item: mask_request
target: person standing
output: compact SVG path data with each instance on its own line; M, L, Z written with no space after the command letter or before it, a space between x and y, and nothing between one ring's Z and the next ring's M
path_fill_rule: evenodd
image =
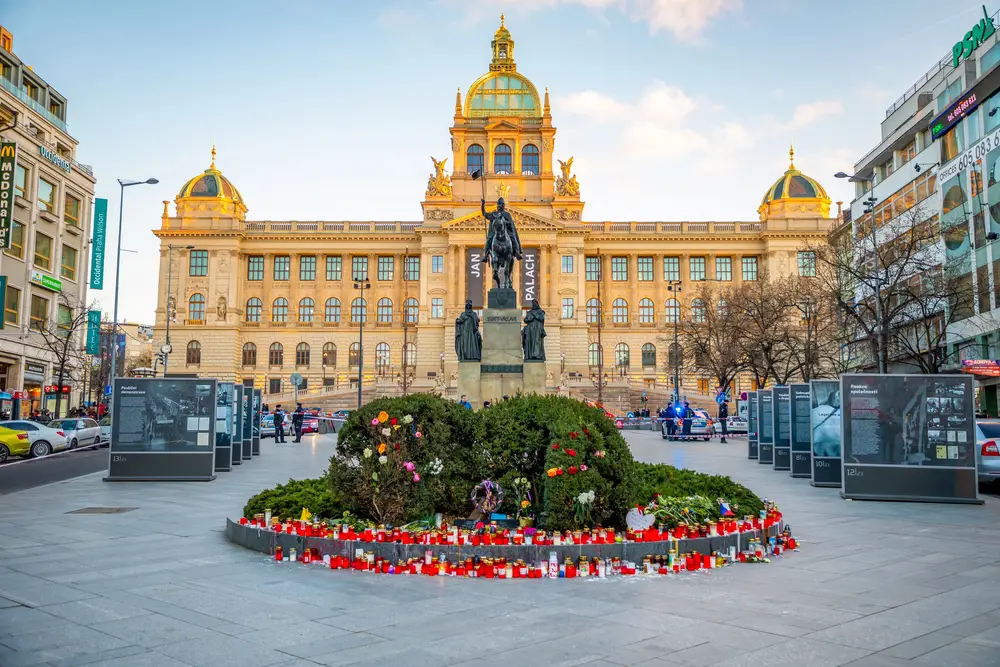
M662 416L664 420L665 431L669 440L673 440L675 436L676 426L676 416L673 402L671 400L663 412Z
M286 442L284 428L284 414L279 403L275 408L273 420L275 431L275 443L282 443Z
M472 410L472 405L467 399L466 395L463 394L460 399L459 404L467 410Z
M681 437L685 440L690 440L692 423L692 420L694 413L687 400L684 400L682 407L678 410L683 416Z
M302 432L303 428L304 412L301 403L297 403L296 409L292 415L292 425L294 432L295 438L293 442L297 443L301 442Z
M728 418L729 414L728 401L723 400L719 405L719 410L718 414L721 425L721 443L727 443L726 439L728 432Z

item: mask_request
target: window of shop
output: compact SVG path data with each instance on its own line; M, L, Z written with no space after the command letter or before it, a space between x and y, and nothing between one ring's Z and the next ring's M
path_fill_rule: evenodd
M51 213L55 213L55 194L56 190L53 184L43 178L39 178L38 183L38 196L37 200L39 209L46 212Z
M680 281L680 257L663 257L663 270L664 280L670 282L675 282Z
M562 313L561 317L564 319L570 319L574 317L575 313L574 298L562 298Z
M52 242L52 238L40 232L36 232L35 238L34 261L34 266L46 270L50 270L51 266Z
M77 250L71 246L63 245L61 259L61 269L60 273L62 277L75 282L76 275L77 255Z
M81 200L67 193L64 197L64 207L63 218L67 225L79 226L79 217Z
M378 256L377 275L379 281L390 281L394 280L394 258L390 256Z
M274 258L273 273L273 279L277 281L288 281L290 278L290 256L277 256Z
M44 329L47 323L49 304L49 300L38 295L31 295L30 320L30 329L40 330Z
M651 256L643 257L641 256L637 258L637 273L639 281L652 281L654 277L654 258Z
M368 281L368 256L356 256L352 258L352 280L357 281Z
M4 320L6 324L19 325L19 311L21 290L13 286L7 285L5 294L4 315Z
M342 256L326 256L326 281L338 281L342 280Z
M689 272L690 280L695 281L704 281L706 278L706 259L703 257L691 257L689 260Z
M300 256L299 259L300 265L299 267L300 281L314 281L316 278L316 256Z
M341 315L341 301L333 296L326 301L324 309L324 321L330 323L339 323Z
M248 281L263 281L264 275L264 256L250 256L248 259L248 264L247 277Z
M24 237L24 225L16 221L12 221L10 230L11 242L11 247L3 250L6 255L18 258L23 258L24 250L23 251Z
M611 261L612 275L612 281L624 282L628 281L628 257L612 257Z
M732 257L716 257L715 262L715 278L719 281L732 281Z

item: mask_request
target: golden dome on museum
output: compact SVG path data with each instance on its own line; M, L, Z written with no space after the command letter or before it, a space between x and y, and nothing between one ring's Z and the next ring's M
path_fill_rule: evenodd
M824 188L815 180L798 170L794 164L794 146L788 151L791 161L788 170L766 191L758 210L763 221L771 213L783 212L812 213L827 217L831 201Z
M216 168L215 163L216 151L214 145L211 152L212 160L209 168L187 181L178 193L178 198L224 198L239 202L243 201L239 192L233 184Z
M466 96L464 111L465 117L521 117L542 118L543 108L538 91L530 80L517 72L516 63L514 59L514 42L501 14L501 25L497 30L491 43L492 58L489 72L478 78L470 87Z

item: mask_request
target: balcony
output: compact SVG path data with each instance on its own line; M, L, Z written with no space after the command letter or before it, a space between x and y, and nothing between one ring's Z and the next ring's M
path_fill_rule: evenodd
M625 236L639 234L678 235L694 234L703 235L757 235L766 230L766 224L758 222L586 222L582 225L592 233L608 236Z
M22 89L18 87L11 81L4 77L0 77L0 86L16 97L22 102L63 132L68 134L67 126L65 122L53 114L42 105L33 99Z
M183 324L190 326L202 326L206 324L206 319L185 319Z
M287 326L287 322L283 321L271 321L268 325L272 328L286 328Z
M286 222L264 221L248 221L243 223L246 232L282 233L305 234L314 235L318 233L329 234L355 235L361 233L398 234L415 235L415 230L422 224L418 222L306 222L290 221Z
M339 321L325 321L321 324L325 328L334 328L339 327L340 323Z

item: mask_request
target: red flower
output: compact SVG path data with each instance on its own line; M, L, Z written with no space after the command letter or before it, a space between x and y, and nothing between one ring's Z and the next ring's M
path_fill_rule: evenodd
M557 442L556 442L552 444L552 450L558 450L560 447L559 443Z
M395 444L394 445L394 450L398 450L397 451L400 449L400 445L397 443Z
M578 472L578 470L576 466L570 466L568 469L569 474L574 475Z
M559 476L563 475L563 470L562 468L558 468L557 471L557 476Z
M589 437L590 433L588 429L586 428L584 428L582 429L584 434Z
M397 418L393 418L390 420L390 424L393 426L397 425Z
M578 433L574 431L569 433L570 437L575 440L578 436Z
M568 456L575 457L577 452L573 449L566 449L565 452Z

